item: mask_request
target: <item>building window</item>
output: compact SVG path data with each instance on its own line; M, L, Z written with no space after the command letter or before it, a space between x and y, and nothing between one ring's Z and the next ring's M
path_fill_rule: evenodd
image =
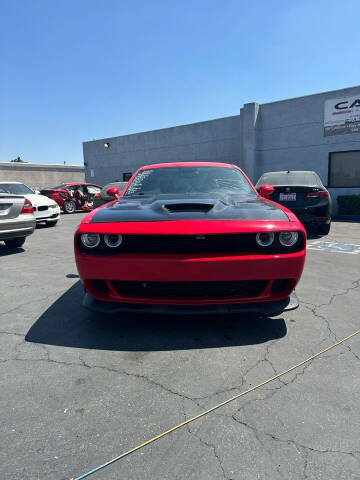
M360 187L360 150L354 151L332 152L329 157L329 164L328 187Z
M129 181L132 176L132 173L130 172L126 173L123 173L123 181L127 181L125 182Z

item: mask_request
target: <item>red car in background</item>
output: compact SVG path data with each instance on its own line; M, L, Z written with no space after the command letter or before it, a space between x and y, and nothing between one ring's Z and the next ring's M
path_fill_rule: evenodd
M299 305L293 291L302 274L306 252L306 233L302 224L290 210L267 199L275 189L269 185L260 186L260 195L238 166L221 163L188 162L151 165L140 168L119 197L119 188L109 188L108 193L117 199L98 208L84 217L75 234L75 257L80 278L86 290L83 306L98 312L140 311L162 313L213 313L236 312L252 313L274 316Z
M101 193L102 186L88 183L64 183L59 185L46 187L40 191L40 194L48 197L56 201L64 213L71 214L78 210L85 211L91 211L94 207L94 196Z

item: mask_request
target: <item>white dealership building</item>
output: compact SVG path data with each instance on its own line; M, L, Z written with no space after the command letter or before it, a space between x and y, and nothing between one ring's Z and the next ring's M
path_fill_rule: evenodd
M153 163L187 161L201 161L224 162L239 165L255 183L263 172L285 170L313 170L317 172L335 200L338 195L360 193L360 86L262 104L254 102L245 104L238 115L185 125L127 135L84 142L83 146L86 181L102 184L116 180L126 180L140 166ZM336 212L336 200L333 205Z

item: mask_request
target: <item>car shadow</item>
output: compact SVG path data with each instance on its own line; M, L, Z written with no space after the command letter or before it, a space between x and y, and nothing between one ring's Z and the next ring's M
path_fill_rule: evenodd
M305 226L306 231L308 240L319 239L327 236L329 234L322 234L318 232L316 228L306 225L308 226Z
M37 222L36 225L36 229L38 230L42 229L46 229L50 227L49 226L45 221L43 222Z
M25 252L25 249L21 247L14 248L8 247L5 245L1 245L0 243L0 257L5 256L21 253Z
M234 315L224 316L167 316L136 314L123 314L116 316L107 316L87 311L82 307L83 291L81 283L77 282L40 316L28 332L25 339L29 342L68 347L120 351L161 351L185 349L214 348L257 344L284 337L287 331L285 322L283 318L264 318Z
M308 232L307 230L307 239L310 240L318 239L322 238L327 235L322 235L315 232Z

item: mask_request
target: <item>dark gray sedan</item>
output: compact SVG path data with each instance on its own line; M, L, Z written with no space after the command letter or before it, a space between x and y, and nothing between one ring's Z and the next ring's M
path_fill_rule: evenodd
M329 234L331 223L331 197L317 173L313 171L292 171L267 172L263 174L258 181L255 187L259 192L262 185L269 185L273 187L272 193L269 191L267 197L272 200L290 209L299 219L304 224L310 226L314 226L320 234Z
M4 241L7 246L15 248L24 244L27 235L33 234L36 224L33 207L30 201L26 198L22 196L9 194L0 192L0 241Z
M94 198L94 208L96 208L111 201L114 201L114 197L112 196L107 195L107 190L112 187L117 187L119 190L120 195L122 191L127 184L127 182L112 182L107 184L102 188L102 189L100 193L95 195Z

